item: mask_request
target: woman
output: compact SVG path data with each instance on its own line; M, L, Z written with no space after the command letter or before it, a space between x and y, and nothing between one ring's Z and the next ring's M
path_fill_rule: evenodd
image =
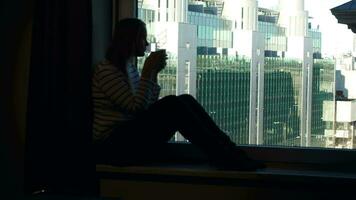
M138 19L130 18L118 22L111 45L107 51L106 59L95 68L92 82L94 109L94 122L93 126L94 138L100 157L113 162L124 164L132 163L147 152L157 152L178 131L193 144L202 149L208 156L212 164L221 169L252 170L264 167L263 165L249 159L242 151L238 150L226 134L222 132L197 101L191 95L167 96L158 100L160 87L157 83L157 77L159 73L166 65L167 56L164 51L157 53L152 53L146 58L140 77L135 62L137 56L144 56L148 43L145 23Z

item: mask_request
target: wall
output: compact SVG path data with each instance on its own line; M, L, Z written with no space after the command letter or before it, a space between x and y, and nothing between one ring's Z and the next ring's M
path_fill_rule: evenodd
M336 115L337 122L351 122L356 121L356 111L355 113L356 107L356 101L337 101L337 117Z

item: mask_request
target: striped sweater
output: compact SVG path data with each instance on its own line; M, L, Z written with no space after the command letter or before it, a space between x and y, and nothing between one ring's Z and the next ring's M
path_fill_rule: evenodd
M110 135L114 127L119 126L121 123L134 118L136 113L138 113L148 108L148 106L157 100L160 92L160 86L150 80L148 80L141 78L136 67L132 65L127 67L127 74L125 74L108 61L103 61L95 67L92 79L92 94L94 111L93 130L93 136L94 142L102 141Z

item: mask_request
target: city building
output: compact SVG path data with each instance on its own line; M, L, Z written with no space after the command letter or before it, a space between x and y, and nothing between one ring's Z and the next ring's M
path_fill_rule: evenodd
M325 131L326 147L335 148L343 148L354 149L356 146L356 133L355 129L356 121L356 95L355 80L356 74L355 59L356 61L355 53L356 47L355 38L354 36L353 52L345 53L336 57L335 88L336 88L335 101L336 102L330 101L325 102L324 106L325 106L323 119L325 120L328 125ZM330 108L335 108L332 112Z
M355 64L356 60L356 35L354 35L353 42L353 50L347 53L341 55L337 55L335 61L336 68L335 77L335 101L328 101L324 102L323 119L327 124L327 128L325 129L326 147L335 148L347 148L351 149L355 148L355 140L356 134L355 130L356 114L356 91L355 84L356 68ZM355 23L354 17L355 3L353 0L331 9L332 14L337 18L339 23L346 24L355 34Z
M351 100L344 98L345 99L340 98L340 99L334 102L325 102L324 107L333 107L333 104L335 104L335 113L329 109L325 110L323 118L327 121L329 125L325 131L326 143L326 147L333 148L343 148L354 149L356 146L356 111L355 113L356 107L356 100ZM334 121L337 123L329 123Z
M324 102L323 115L323 119L327 125L325 131L325 135L326 141L325 146L331 148L347 148L352 149L356 147L355 145L356 133L355 129L356 121L356 99L355 76L356 78L355 59L354 52L349 52L336 57L335 62L336 69L335 74L335 101L328 101ZM324 87L331 87L327 83Z
M276 145L293 146L325 146L324 133L327 122L323 121L323 102L333 100L333 88L320 87L325 84L334 85L334 63L321 57L321 32L311 24L311 18L305 10L303 0L281 0L277 10L259 8L256 0L142 0L139 3L138 16L146 22L149 34L151 51L162 48L166 49L169 55L169 65L161 74L162 95L188 93L195 96L221 128L238 144ZM180 141L179 135L176 139Z

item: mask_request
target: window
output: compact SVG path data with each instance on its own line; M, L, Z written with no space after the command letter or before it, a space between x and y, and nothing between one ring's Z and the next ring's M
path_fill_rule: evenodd
M195 6L193 10L181 10L181 6L175 6L176 2L180 5L180 0L175 0L174 5L174 12L166 14L166 20L172 14L186 16L174 21L180 29L177 34L160 34L155 36L157 41L163 40L161 48L166 48L169 55L169 63L178 68L187 66L186 57L182 58L175 54L173 49L181 45L180 40L189 39L190 49L197 49L196 57L189 60L189 68L197 74L189 74L196 77L187 79L185 74L176 74L176 70L171 67L160 76L160 83L163 88L170 88L171 93L177 89L172 83L181 76L185 77L185 90L189 85L189 91L195 91L194 95L220 127L239 145L246 145L257 150L263 148L267 153L269 148L282 148L289 151L314 152L312 151L329 152L331 148L339 148L338 135L331 133L343 127L335 118L336 112L334 96L335 81L334 76L336 66L332 49L324 48L324 37L330 37L323 27L339 25L330 25L332 20L325 22L321 19L321 29L313 29L314 24L310 20L319 18L317 11L320 7L315 2L324 4L329 9L346 1L340 0L333 4L318 0L313 3L305 3L305 8L309 13L310 18L304 18L312 25L305 36L309 38L310 45L301 45L297 40L293 42L295 47L287 47L287 43L299 32L294 30L300 23L293 23L292 16L282 16L282 13L275 9L279 5L273 5L269 0L259 0L259 6L270 9L248 8L241 8L240 19L230 19L218 14L211 14L201 1L186 1L190 4ZM261 33L265 46L258 49L260 56L264 56L263 61L242 53L252 46L252 39L245 38L239 34L233 36L233 28L237 26L239 21L242 29L248 29L247 24L257 23L257 32ZM353 128L342 129L352 131L345 140L354 141L356 134L354 124L356 122L352 121L346 125ZM309 55L296 58L291 49L298 49L301 53L297 55ZM343 142L348 145L341 148L356 149L352 142ZM258 102L263 102L262 108L250 107ZM216 4L217 11L233 5L227 5L228 0L222 8ZM258 62L262 70L250 68ZM250 140L251 136L256 135L263 140ZM168 40L177 42L175 46L166 44ZM177 23L189 24L192 30ZM153 7L148 5L137 9L147 9ZM277 20L284 17L286 24ZM303 46L310 46L310 49L299 49ZM304 154L300 159L304 162L306 158ZM257 80L262 81L259 89ZM324 56L313 57L317 53ZM309 65L310 70L302 70ZM188 82L196 79L194 84ZM356 59L351 56L350 62ZM152 1L144 1L147 5ZM158 16L160 22L160 15L157 9ZM170 93L163 92L162 96ZM341 31L350 31L345 28ZM333 19L332 15L327 19ZM184 59L183 63L178 61ZM307 64L305 59L309 59ZM160 24L156 26L165 26Z
M185 63L185 67L184 71L185 75L185 81L184 86L185 84L184 89L185 93L189 94L191 93L190 86L191 82L190 84L190 69L191 71L190 64L191 62L188 60L186 60Z

